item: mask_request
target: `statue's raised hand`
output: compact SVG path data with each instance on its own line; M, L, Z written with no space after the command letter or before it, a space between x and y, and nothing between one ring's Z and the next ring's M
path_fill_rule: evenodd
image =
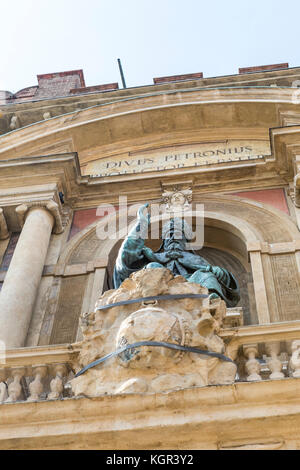
M200 270L202 272L209 272L213 273L218 281L225 281L226 277L226 274L224 274L224 270L221 268L217 266L213 266L209 264L206 266L200 267L199 271Z
M209 264L201 266L200 266L196 268L198 270L205 273L206 272L212 272L212 268L214 268Z
M226 280L226 274L222 268L218 266L212 266L212 271L213 273L216 277L219 282L225 282Z
M147 224L147 227L150 223L150 215L147 210L147 214L145 215L143 211L149 207L149 203L146 203L138 209L137 216L138 221L142 224Z
M147 239L148 227L150 223L150 216L147 211L147 215L144 214L144 210L148 208L149 204L150 203L146 203L138 209L137 216L138 223L135 229L135 233L134 235L136 238Z

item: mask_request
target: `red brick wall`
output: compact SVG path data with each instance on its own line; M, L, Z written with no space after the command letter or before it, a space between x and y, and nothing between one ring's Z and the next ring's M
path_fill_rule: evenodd
M84 93L91 92L104 91L108 91L117 90L119 87L118 83L109 83L111 84L106 84L94 86L86 87L71 89L70 92L71 94Z
M79 79L81 88L82 87L86 87L82 68L81 70L76 70L68 71L53 73L43 74L37 75L38 82L40 82L40 80L46 80L50 81L56 78L61 78L72 77L77 76Z
M289 215L289 211L286 199L284 189L270 189L268 190L264 190L248 191L233 193L231 194L233 195L263 203L270 205L274 207L279 210L280 210Z
M69 95L92 92L101 92L118 90L119 86L118 83L101 84L94 86L86 87L83 72L82 70L73 70L64 72L52 73L37 75L38 82L38 86L28 87L17 92L9 97L4 96L4 102L11 101L16 101L20 102L25 101L29 101L35 99L43 99L68 96Z
M73 220L69 236L69 240L70 239L79 232L94 222L106 216L114 210L118 211L118 207L113 208L110 206L107 207L107 213L105 213L101 216L97 215L97 208L81 210L74 212Z
M53 73L41 75L37 75L38 81L38 89L35 95L35 98L46 98L58 96L65 96L69 94L71 89L85 87L85 83L82 70L75 70L77 71L72 71Z
M154 85L155 84L159 84L168 82L181 81L188 80L199 79L203 78L203 74L202 72L200 73L188 74L171 76L159 77L153 78Z
M289 68L289 64L287 63L282 63L280 64L276 64L260 66L249 67L243 68L239 68L239 74L242 74L254 72L260 72L267 71L284 69Z

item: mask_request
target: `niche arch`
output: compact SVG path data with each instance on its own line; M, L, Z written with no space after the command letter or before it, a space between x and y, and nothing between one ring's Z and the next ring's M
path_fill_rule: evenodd
M294 312L292 308L288 311L285 306L285 288L278 295L283 272L287 277L287 286L293 285L294 296L299 295L299 266L296 252L271 254L277 244L281 245L285 243L289 245L300 239L300 235L295 223L290 216L265 204L230 195L215 195L203 197L197 195L194 199L194 204L201 202L204 206L205 243L201 255L214 264L222 265L237 275L241 285L242 296L241 305L244 309L244 318L245 324L265 323L300 318L299 312ZM73 313L72 332L64 337L64 342L74 342L74 324L78 325L80 313L93 309L93 305L102 292L112 287L112 273L116 257L123 238L119 237L100 241L97 237L97 227L103 227L110 222L111 214L98 221L94 222L74 236L66 245L59 258L58 265L61 272L76 272L77 266L86 266L85 284L82 288L82 303ZM62 306L64 302L63 292L72 292L78 283L78 276L69 275L63 283L69 283L65 289L60 288L59 299L54 319L53 330L59 331L63 315ZM159 241L147 240L146 244L154 249L158 248ZM129 216L128 221L129 225L135 222L135 216ZM51 334L51 344L57 343L56 335ZM117 221L124 213L118 212L116 216ZM90 268L93 263L98 267Z

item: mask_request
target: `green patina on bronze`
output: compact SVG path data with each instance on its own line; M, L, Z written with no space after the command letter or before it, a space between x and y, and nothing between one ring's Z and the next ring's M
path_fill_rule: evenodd
M120 249L117 259L114 271L114 287L118 288L124 280L128 278L132 273L144 268L148 269L155 268L167 268L175 275L180 275L186 278L190 282L196 283L207 288L211 297L221 297L226 303L227 307L233 307L237 305L240 299L240 292L238 283L234 275L225 269L218 266L212 266L202 257L190 251L186 251L186 242L191 239L192 231L188 224L181 218L174 218L169 221L163 226L162 235L163 242L157 253L145 245L144 239L150 223L150 215L144 216L143 210L149 206L146 204L139 209L137 222L124 241Z

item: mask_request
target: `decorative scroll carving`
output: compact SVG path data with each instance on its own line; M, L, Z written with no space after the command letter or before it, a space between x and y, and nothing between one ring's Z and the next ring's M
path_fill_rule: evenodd
M11 118L9 127L10 127L11 130L14 130L20 127L20 121L18 116L17 115L13 115Z
M44 112L43 115L43 119L46 120L51 118L51 114L48 110L48 112Z
M292 342L292 354L290 362L291 369L293 370L293 377L298 378L300 377L300 341L298 340L296 340Z
M294 182L294 186L293 197L291 196L294 203L297 208L300 208L300 157L298 154L294 159L294 175L295 173Z
M55 223L53 231L55 234L59 234L63 232L64 228L62 218L62 214L59 205L55 201L51 200L45 201L35 201L20 205L16 209L17 216L20 225L22 228L25 222L26 216L30 208L37 207L42 207L48 210L53 216L55 220Z
M0 240L6 239L9 237L9 233L6 221L4 214L4 212L2 208L0 208Z

